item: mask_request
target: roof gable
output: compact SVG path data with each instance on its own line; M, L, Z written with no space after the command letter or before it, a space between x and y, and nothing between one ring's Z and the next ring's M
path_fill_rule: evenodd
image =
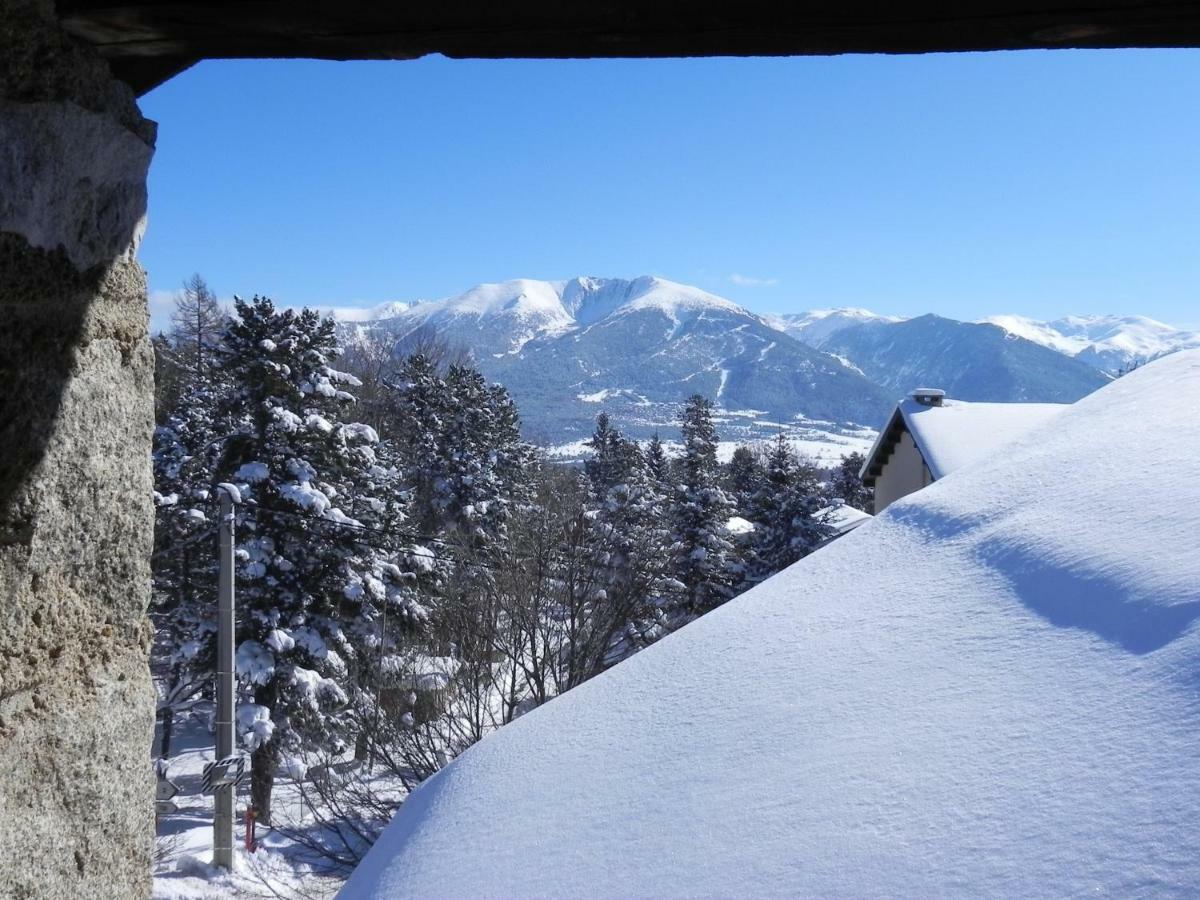
M870 485L881 473L903 432L909 432L935 481L965 465L990 455L1006 444L1061 413L1070 404L972 402L947 399L935 407L919 403L911 397L905 397L897 405L869 453L859 475Z

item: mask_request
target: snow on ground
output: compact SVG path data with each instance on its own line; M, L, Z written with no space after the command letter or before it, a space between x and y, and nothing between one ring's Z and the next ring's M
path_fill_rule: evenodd
M821 466L829 467L839 464L843 456L856 452L867 454L878 434L868 428L831 431L805 424L777 423L795 452ZM587 439L583 439L541 448L546 457L555 462L578 462L592 455ZM717 449L720 462L728 462L738 446L760 442L763 438L718 442ZM669 455L677 455L682 452L682 444L674 440L663 440L663 447ZM714 419L720 423L723 416L740 416L744 413L719 411ZM762 421L756 424L766 426Z
M307 900L333 896L344 880L345 872L332 871L328 863L280 833L267 829L259 829L260 846L256 853L246 852L243 815L248 802L248 782L237 788L235 840L236 865L233 874L212 867L213 799L200 791L203 766L214 759L214 740L205 723L207 716L202 713L183 720L173 742L173 754L169 762L168 777L181 791L172 799L178 810L160 818L157 828L157 846L152 896L156 900L218 900L229 897ZM273 804L277 818L284 825L305 830L315 829L311 814L305 811L297 785L283 780L275 788Z
M1147 365L1101 389L1006 447L1003 454L960 469L723 607L482 741L416 791L346 886L345 900L408 896L1119 896L1186 896L1200 884L1200 609L1200 415L1200 352L1184 352Z

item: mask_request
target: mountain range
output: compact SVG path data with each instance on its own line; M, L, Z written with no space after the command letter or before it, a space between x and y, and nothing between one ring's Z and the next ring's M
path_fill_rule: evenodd
M1070 316L1047 322L1011 315L991 316L983 321L998 325L1009 333L1053 349L1113 374L1178 350L1200 347L1200 332L1185 331L1143 316Z
M793 438L813 438L858 447L883 420L898 397L917 386L938 387L963 400L1072 402L1108 382L1116 371L1182 346L1200 345L1200 337L1141 317L1076 317L1047 322L1001 315L982 322L963 322L929 314L905 320L851 307L763 317L709 291L651 276L630 279L581 277L563 281L516 280L479 285L456 297L408 304L395 302L341 316L346 339L375 334L402 346L418 334L434 333L450 344L467 348L484 375L505 385L519 402L528 438L549 447L577 442L591 431L595 415L603 409L635 437L672 433L680 402L696 392L714 399L723 436L734 441L763 438L785 428Z

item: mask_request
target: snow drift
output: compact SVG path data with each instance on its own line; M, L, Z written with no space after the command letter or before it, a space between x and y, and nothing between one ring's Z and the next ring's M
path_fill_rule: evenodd
M1149 365L1088 396L990 459L962 468L696 623L481 742L415 793L343 890L345 899L417 896L841 895L1140 896L1190 893L1200 881L1200 515L1200 352L1182 352Z

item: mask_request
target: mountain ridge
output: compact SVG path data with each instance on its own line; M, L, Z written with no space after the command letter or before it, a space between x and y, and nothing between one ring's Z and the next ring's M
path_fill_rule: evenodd
M775 428L878 426L894 401L918 383L938 386L965 400L1071 402L1097 388L1131 363L1118 353L1158 353L1193 335L1143 317L1076 316L1045 323L1017 316L995 316L977 323L930 315L902 319L856 307L828 308L781 315L759 315L715 293L650 274L631 278L584 276L551 281L525 278L479 284L458 295L430 301L382 304L373 320L360 312L347 318L346 335L379 333L399 343L422 329L469 350L486 376L507 385L519 402L530 433L541 443L562 444L586 434L601 407L636 436L673 428L674 411L690 392L704 393L732 418L740 437L762 437Z
M717 294L652 275L630 279L582 277L553 282L521 279L479 285L455 297L415 305L388 319L373 323L374 330L400 343L420 329L431 329L447 341L469 348L484 375L505 385L517 400L530 435L541 443L558 444L577 439L590 431L600 404L635 437L673 429L678 407L692 393L706 394L721 408L740 413L729 429L747 439L767 436L776 430L818 420L827 428L872 425L886 414L894 398L850 366L773 328L766 319Z

